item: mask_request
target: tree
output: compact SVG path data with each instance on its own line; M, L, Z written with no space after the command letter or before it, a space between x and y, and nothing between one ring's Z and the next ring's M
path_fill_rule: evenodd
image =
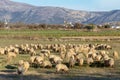
M108 28L112 27L108 24L104 25L103 24L103 28Z
M83 24L77 23L74 24L74 29L81 29L83 26Z
M0 28L4 27L4 22L0 21Z
M86 29L90 31L92 30L93 32L93 28L94 30L96 26L93 24L89 24L85 26Z

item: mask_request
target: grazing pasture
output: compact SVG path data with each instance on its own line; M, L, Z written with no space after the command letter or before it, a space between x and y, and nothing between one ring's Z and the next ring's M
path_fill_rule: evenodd
M109 31L93 32L73 31L47 30L43 31L37 30L39 31L33 30L35 31L29 30L1 30L0 33L0 47L2 48L9 47L10 45L14 46L17 44L18 46L22 45L26 45L27 46L26 44L31 45L34 49L36 53L36 56L40 55L42 53L46 55L46 57L49 52L44 51L44 49L50 50L50 54L50 55L54 55L59 56L60 51L55 47L49 48L49 45L56 45L56 43L59 47L59 44L68 45L70 46L68 47L66 47L67 52L69 52L69 48L74 47L77 45L86 45L90 44L89 47L91 47L91 45L103 44L110 45L112 48L107 47L98 49L98 47L96 48L98 52L97 55L100 54L101 49L103 49L105 51L109 52L109 57L113 58L113 52L116 51L118 52L119 58L120 56L120 40L115 41L113 40L110 41L106 40L102 41L98 40L89 40L87 37L87 40L83 40L83 41L78 39L64 38L63 40L63 37L81 37L90 36L91 38L96 36L99 37L97 38L107 36L105 37L111 36L118 37L120 36L120 32L119 30L113 31ZM47 79L54 80L77 80L119 80L120 78L120 59L115 59L113 67L100 66L96 66L92 65L93 66L88 65L86 61L87 58L85 56L85 62L82 66L78 66L77 62L73 67L69 67L68 63L65 62L67 61L61 62L65 64L66 64L69 69L69 71L67 72L56 72L55 65L52 66L52 68L44 68L40 66L31 66L31 63L27 72L24 73L24 75L17 75L16 71L17 69L17 65L20 59L21 60L28 61L29 63L31 55L27 52L27 54L24 50L23 53L16 54L16 57L14 58L9 62L7 60L7 54L1 55L0 56L0 80L19 80L23 78L23 80L41 80L39 79L45 80L49 80ZM43 45L43 49L39 47L40 48L36 48L32 46L34 44L39 44ZM51 64L57 64L57 60L59 60L58 57L57 59L53 59L54 63ZM37 62L37 58L35 61L35 65ZM63 48L62 51L65 51ZM47 60L49 59L44 58Z

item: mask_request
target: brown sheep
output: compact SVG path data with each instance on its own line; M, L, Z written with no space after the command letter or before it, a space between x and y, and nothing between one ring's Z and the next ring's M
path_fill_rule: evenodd
M65 64L57 64L56 67L56 72L65 71L63 72L68 72L69 69L68 68Z
M104 65L107 67L113 67L114 65L114 59L111 58L107 60L104 60Z

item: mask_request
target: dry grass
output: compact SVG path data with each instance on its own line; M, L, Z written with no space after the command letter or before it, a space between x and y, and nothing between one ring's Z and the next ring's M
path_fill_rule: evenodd
M27 73L23 76L22 75L23 80L120 80L120 60L118 60L115 62L115 66L114 68L110 68L98 67L100 68L94 67L84 67L86 66L81 67L75 66L73 69L72 67L68 73L55 73L55 69L53 68L49 69L41 68L35 68L31 67ZM5 47L3 46L8 46L12 44L12 45L17 44L22 44L29 43L27 44L34 43L48 44L59 43L69 43L74 44L72 43L76 44L93 43L91 44L97 43L101 43L105 44L103 43L109 44L114 47L113 48L113 49L108 52L112 53L114 49L115 50L116 50L120 53L119 47L120 49L120 43L118 42L93 42L95 41L89 42L73 41L56 41L40 40L35 41L33 40L17 39L0 39L1 44L0 45L0 46ZM8 64L7 65L5 60L6 56L0 55L0 70L3 72L0 72L0 80L20 80L21 78L21 76L16 75L15 71L16 69L16 63L17 63L19 59L28 60L30 56L26 54L27 55L21 55L21 54L10 63ZM38 52L39 54L39 51Z

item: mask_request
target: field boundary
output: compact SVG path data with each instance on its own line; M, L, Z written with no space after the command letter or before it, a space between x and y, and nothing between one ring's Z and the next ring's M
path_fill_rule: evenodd
M83 40L87 41L86 40L94 41L98 40L96 41L120 41L120 36L82 36L78 37L61 37L62 40L71 40L69 39L73 40L71 39L78 40L85 41Z

